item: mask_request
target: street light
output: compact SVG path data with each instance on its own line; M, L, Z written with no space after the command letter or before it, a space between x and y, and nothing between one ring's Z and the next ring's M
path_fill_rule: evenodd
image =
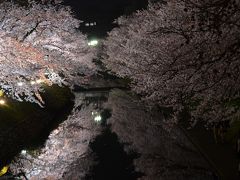
M23 82L18 82L17 85L19 86L23 86Z
M33 85L37 83L34 81L29 82L32 84L30 85Z
M6 102L2 99L0 99L0 105L4 105Z
M88 46L94 46L98 45L98 40L92 40L88 42Z
M27 153L27 151L25 150L21 150L20 154L22 155L26 155Z

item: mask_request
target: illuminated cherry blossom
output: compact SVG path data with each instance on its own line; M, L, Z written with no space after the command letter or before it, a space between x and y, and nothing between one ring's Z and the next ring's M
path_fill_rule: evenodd
M240 81L240 45L240 41L239 37L240 31L240 17L239 2L234 0L205 0L201 1L195 0L170 0L166 2L151 3L147 10L140 11L129 17L122 16L117 21L120 27L111 31L108 38L104 44L105 51L104 62L111 71L122 77L130 78L132 82L132 88L149 102L158 104L162 107L168 107L173 108L173 116L170 121L174 123L178 120L179 113L185 110L190 110L194 125L198 120L204 120L208 122L217 122L223 120L230 120L234 117L239 116L239 108L233 105L236 100L239 99Z
M9 96L20 101L24 100L37 103L41 105L44 103L41 98L39 92L43 90L41 85L45 84L49 85L53 84L64 85L73 85L76 79L78 73L88 75L92 74L95 69L92 59L94 55L94 51L88 46L86 37L77 30L79 26L80 21L74 18L70 9L59 4L52 5L47 3L43 4L39 3L30 2L28 7L24 7L8 2L0 3L0 88Z

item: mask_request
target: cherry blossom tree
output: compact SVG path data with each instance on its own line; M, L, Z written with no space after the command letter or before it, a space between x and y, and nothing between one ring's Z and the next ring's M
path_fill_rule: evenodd
M51 85L54 84L71 86L76 80L78 73L88 75L94 72L95 67L91 60L94 56L94 51L88 47L86 37L77 30L79 26L80 21L73 17L70 7L65 7L59 4L60 1L51 1L51 3L44 2L40 3L32 2L28 1L28 6L22 6L8 2L4 2L0 4L0 88L9 96L20 101L24 100L37 103L41 105L44 103L39 93L43 90L43 84Z
M44 145L33 151L31 150L24 150L16 156L14 161L10 164L10 169L14 175L20 174L24 174L29 179L84 179L90 168L94 163L94 158L90 148L89 149L89 144L96 136L100 134L102 129L92 118L91 113L95 110L94 103L90 104L85 104L85 94L76 93L75 103L72 112L65 121L60 124L56 129L52 131Z
M208 122L218 122L224 120L230 120L235 117L239 117L239 106L234 102L239 101L240 83L240 35L240 5L238 0L171 0L155 3L150 3L147 10L140 11L128 17L122 16L117 21L120 27L112 30L104 44L105 53L103 56L105 65L114 73L122 77L130 78L133 89L143 97L149 103L156 103L162 107L169 107L173 109L173 115L168 122L169 124L177 122L179 115L183 110L187 110L191 112L191 118L193 125L200 120L204 120Z

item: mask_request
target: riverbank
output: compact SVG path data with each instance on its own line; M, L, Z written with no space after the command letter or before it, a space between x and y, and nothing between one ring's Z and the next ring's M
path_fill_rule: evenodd
M29 179L88 179L97 179L102 178L111 180L120 178L119 173L126 178L131 179L155 180L162 179L181 179L186 180L195 179L214 180L215 177L209 165L180 129L176 127L170 133L163 128L163 116L158 109L150 109L143 104L136 95L124 87L124 85L115 81L111 84L111 79L103 83L104 78L100 79L94 78L91 83L75 89L75 98L73 110L69 116L53 130L47 138L43 146L32 149L25 149L24 153L20 153L10 165L11 174L23 174ZM125 163L119 162L119 158L122 160L126 159ZM126 164L122 166L118 163Z

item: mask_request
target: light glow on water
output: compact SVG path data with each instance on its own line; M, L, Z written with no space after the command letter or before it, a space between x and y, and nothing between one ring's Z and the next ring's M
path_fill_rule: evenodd
M94 117L94 121L99 122L103 119L102 118L101 115L98 115Z
M93 120L96 122L101 122L102 118L101 114L100 113L96 111L92 111L92 113L91 113L93 117Z

